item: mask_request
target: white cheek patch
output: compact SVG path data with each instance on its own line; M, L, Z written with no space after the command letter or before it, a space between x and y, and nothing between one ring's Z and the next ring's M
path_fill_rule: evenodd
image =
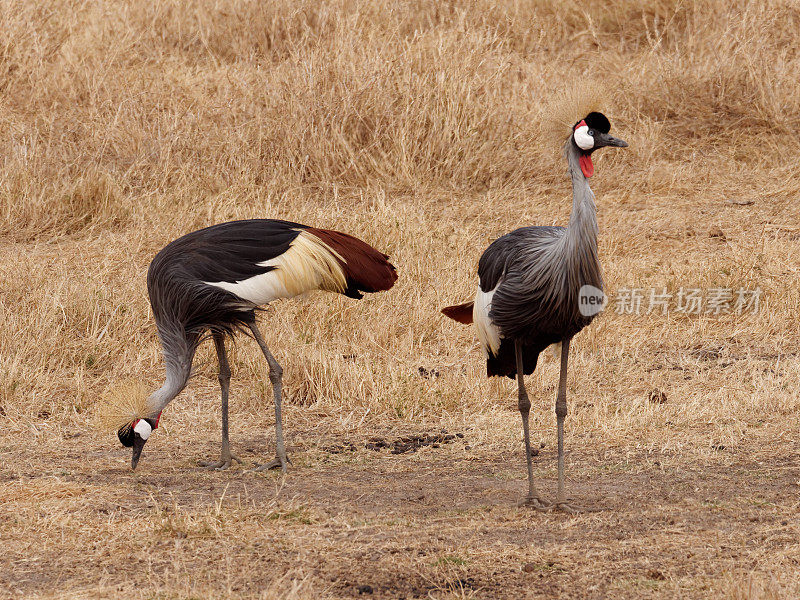
M588 134L588 126L583 125L575 129L573 136L575 141L579 148L583 150L588 150L594 147L594 138Z
M143 419L140 419L134 428L134 431L139 434L141 438L145 441L147 440L152 432L152 429L148 422Z

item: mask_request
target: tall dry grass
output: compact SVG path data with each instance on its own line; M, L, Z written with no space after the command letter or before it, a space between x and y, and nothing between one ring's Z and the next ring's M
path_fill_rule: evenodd
M716 329L744 327L748 339L796 340L797 330L786 317L797 305L797 292L784 279L762 281L765 264L789 264L782 232L798 190L787 143L800 123L795 39L800 11L792 2L759 2L740 7L718 2L625 2L604 6L573 2L340 2L260 3L7 3L0 11L3 159L0 201L3 279L1 397L4 412L22 420L86 409L106 386L127 375L160 376L159 356L142 281L150 256L167 241L189 230L226 219L259 216L282 217L355 232L392 255L402 275L394 291L358 304L330 296L277 304L267 317L270 333L287 367L289 397L303 404L357 405L407 418L446 408L483 409L492 391L481 381L478 355L468 353L471 336L436 317L441 304L471 295L475 260L489 239L521 223L565 221L569 204L557 142L540 134L546 108L561 90L578 79L597 81L614 97L607 111L631 150L604 156L596 187L600 196L604 262L613 287L634 275L643 283L762 284L783 300L753 321L727 324L705 319L676 324L643 319L633 332L611 316L584 338L603 355L576 359L602 373L604 367L615 338L648 345L699 344ZM739 241L721 253L671 230L703 213L718 215L722 200L756 195L764 227L752 229L732 214ZM250 348L235 355L248 388L263 379L261 361ZM445 365L443 377L425 381L415 374L418 365ZM696 252L704 261L681 263Z

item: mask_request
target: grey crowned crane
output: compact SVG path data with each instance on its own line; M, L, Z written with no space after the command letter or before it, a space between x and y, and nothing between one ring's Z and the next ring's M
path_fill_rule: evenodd
M281 411L281 391L282 369L270 351L256 323L256 311L273 300L291 297L314 290L326 290L358 299L367 293L389 290L398 277L387 256L355 237L342 233L280 220L257 219L227 222L190 233L170 243L155 256L148 270L147 287L165 363L166 377L162 386L148 397L128 400L132 410L118 429L118 436L123 445L132 448L132 469L136 468L146 441L158 425L161 412L187 384L196 348L208 334L212 337L218 358L222 406L222 443L220 460L199 463L207 468L226 469L237 459L230 452L228 433L228 393L231 374L224 341L240 330L251 333L267 360L274 398L276 430L276 458L257 470L279 467L286 472L288 462L283 439Z
M596 208L589 180L594 172L591 153L605 146L626 147L627 143L610 135L610 122L602 113L591 112L574 124L564 146L573 192L573 205L568 227L534 226L520 228L495 240L481 256L478 267L479 285L474 301L444 308L443 314L462 323L473 323L486 356L488 376L516 377L518 385L518 406L522 419L528 476L528 494L525 502L539 510L560 509L570 512L576 509L566 502L564 484L564 459L563 442L564 420L567 414L566 391L568 353L571 338L591 322L597 311L580 309L580 296L587 290L599 296L602 286L601 268L598 258ZM530 403L524 384L524 375L534 372L540 352L550 345L561 343L561 367L556 405L558 448L558 490L555 503L549 503L540 497L534 485L529 428Z

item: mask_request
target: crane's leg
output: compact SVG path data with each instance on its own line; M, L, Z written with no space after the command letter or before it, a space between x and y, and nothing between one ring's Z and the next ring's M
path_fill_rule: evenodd
M538 510L548 510L550 506L547 502L541 499L534 485L533 479L532 458L532 454L530 442L529 423L530 401L527 394L524 383L524 374L522 348L522 342L519 340L515 340L516 365L517 369L518 393L518 406L521 414L523 426L525 450L528 475L528 495L522 503L533 507Z
M213 337L219 364L219 370L218 377L221 391L222 411L222 437L221 456L219 461L198 461L200 466L211 469L222 470L230 468L232 460L243 462L237 457L232 455L229 448L228 405L229 389L231 374L224 342L224 334L214 332Z
M568 356L570 339L564 339L561 345L561 366L558 393L555 408L557 423L558 465L558 488L556 500L553 506L555 509L570 513L586 512L593 510L575 506L567 502L565 488L564 441L564 423L567 412L566 392L567 384Z
M269 367L269 377L273 387L274 402L275 406L276 430L276 458L270 462L262 465L257 465L254 470L259 471L267 470L280 467L284 473L287 471L288 464L291 464L287 457L284 444L282 427L281 404L282 368L268 349L267 345L262 335L255 322L253 321L248 324L268 363Z

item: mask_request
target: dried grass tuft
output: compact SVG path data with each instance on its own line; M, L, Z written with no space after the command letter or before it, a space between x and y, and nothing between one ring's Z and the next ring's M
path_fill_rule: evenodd
M149 395L148 386L143 382L132 378L123 380L110 386L94 406L93 421L98 429L106 431L115 431L137 419L149 416L147 402Z
M577 83L554 94L553 100L543 105L540 114L540 121L543 135L541 137L548 145L552 145L554 141L564 141L572 132L573 126L591 112L606 112L610 103L610 95L606 87L599 82L588 79L580 79Z

